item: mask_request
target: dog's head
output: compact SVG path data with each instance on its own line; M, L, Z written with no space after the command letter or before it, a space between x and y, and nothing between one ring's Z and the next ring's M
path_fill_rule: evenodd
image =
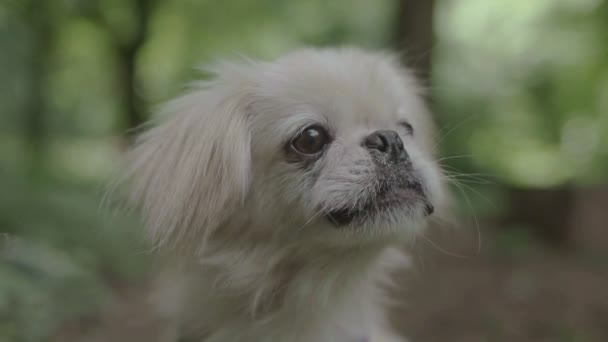
M295 52L270 63L249 61L238 64L224 64L215 69L216 78L197 87L191 92L168 105L161 122L142 135L132 154L133 199L141 208L152 238L159 244L190 242L227 230L232 234L258 234L274 239L347 243L381 239L391 240L417 230L443 198L439 170L432 158L432 130L430 118L413 77L393 57L354 49L322 50L309 49Z

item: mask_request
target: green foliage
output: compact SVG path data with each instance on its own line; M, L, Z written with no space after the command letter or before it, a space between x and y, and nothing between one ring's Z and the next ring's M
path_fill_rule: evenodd
M61 325L70 320L94 315L103 308L112 282L132 281L145 274L147 263L144 246L133 237L137 223L125 216L105 213L99 208L100 197L95 195L98 191L87 186L76 185L56 180L42 179L34 180L5 172L0 172L0 186L3 190L0 200L0 279L0 336L11 341L44 341Z
M439 7L437 20L440 43L437 50L436 89L442 119L449 126L462 125L445 139L449 153L471 155L473 164L463 166L481 168L502 178L505 182L526 186L553 186L569 182L605 182L608 169L608 140L605 134L608 130L608 47L605 43L608 37L608 2L596 0L489 1L479 0L467 0L455 2L445 2Z

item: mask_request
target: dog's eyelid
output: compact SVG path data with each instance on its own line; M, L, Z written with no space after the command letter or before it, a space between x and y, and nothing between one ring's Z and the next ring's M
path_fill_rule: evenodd
M406 129L407 133L411 135L413 135L414 131L414 129L412 125L406 120L400 120L399 122L398 120L398 125Z

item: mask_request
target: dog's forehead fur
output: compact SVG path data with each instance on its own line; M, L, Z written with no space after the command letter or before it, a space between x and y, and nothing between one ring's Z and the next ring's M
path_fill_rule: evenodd
M293 133L307 123L322 123L344 139L357 139L367 132L379 129L394 129L398 120L405 120L412 124L419 133L416 139L425 149L429 150L432 137L431 127L421 88L410 71L400 66L396 55L377 53L350 48L342 49L304 49L293 52L273 62L258 62L219 69L218 75L230 78L231 70L234 78L239 78L238 86L242 87L241 92L249 93L254 135L257 131L266 139L272 140L276 132Z
M253 62L227 66L217 72L220 80L237 88L231 91L242 94L251 131L251 143L253 174L250 193L255 210L250 210L258 221L276 220L265 224L278 231L286 222L295 221L294 225L302 226L305 221L310 230L314 225L310 220L321 207L325 209L352 205L373 194L372 189L377 182L374 170L376 167L362 144L363 138L375 130L395 130L400 132L417 171L424 174L422 179L429 190L428 198L434 197L438 178L429 154L432 149L429 116L419 88L410 72L400 66L395 56L352 49L306 50L295 51L273 62ZM333 140L323 158L308 170L286 165L285 152L289 142L301 129L313 124L320 124L328 129ZM400 223L410 227L419 225L417 215L403 213ZM269 218L267 213L274 208L283 208L289 217L276 216ZM398 121L406 121L415 128L416 133L410 137Z

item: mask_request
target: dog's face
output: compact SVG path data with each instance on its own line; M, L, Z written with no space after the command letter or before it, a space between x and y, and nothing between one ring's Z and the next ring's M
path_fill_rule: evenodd
M135 187L136 199L142 206L157 239L174 239L169 235L194 236L195 231L205 232L211 229L232 229L294 240L304 237L341 243L368 241L375 238L392 239L417 230L442 199L441 175L432 158L432 136L430 119L412 76L388 57L354 50L304 50L286 56L273 63L258 63L220 68L218 80L202 93L195 93L177 101L177 115L148 135L134 152L135 162L141 170L134 169L134 177L143 172L145 177ZM152 196L170 197L179 204L160 201ZM155 161L145 161L138 155L155 155ZM163 169L162 165L174 168L173 172ZM159 216L164 211L171 221ZM182 177L172 181L164 177Z
M327 235L325 231L337 230L353 237L386 236L386 233L405 232L417 229L425 218L433 213L435 203L440 197L439 173L430 156L428 115L411 77L389 59L350 51L332 52L307 51L289 55L269 67L268 73L256 82L257 96L250 106L254 173L250 196L256 221L266 221L272 229L286 222L285 228Z

